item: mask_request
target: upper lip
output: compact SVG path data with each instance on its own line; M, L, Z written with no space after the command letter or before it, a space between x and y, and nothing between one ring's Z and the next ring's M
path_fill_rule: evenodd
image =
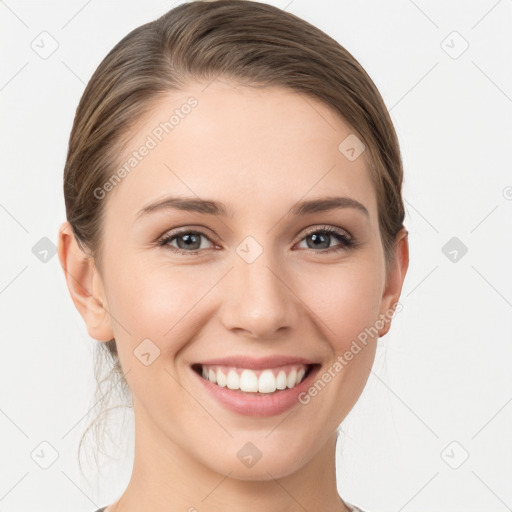
M312 361L304 358L283 355L267 356L268 357L255 358L244 355L235 355L227 357L218 358L202 361L194 364L207 365L229 366L234 367L252 369L268 369L291 364L296 364L311 365L316 364Z

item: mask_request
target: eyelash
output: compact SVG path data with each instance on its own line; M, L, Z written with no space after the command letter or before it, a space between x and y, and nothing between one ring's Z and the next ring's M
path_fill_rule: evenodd
M346 235L344 231L330 226L324 226L320 228L316 227L306 232L300 242L305 238L313 234L324 234L333 235L339 239L342 243L338 246L333 247L321 250L317 250L308 248L307 250L316 253L324 254L327 253L336 253L342 250L346 250L354 247L359 244L352 238ZM202 232L188 229L185 229L180 231L167 234L158 241L158 246L166 246L171 250L176 253L188 255L196 255L201 250L191 251L182 250L176 247L170 246L170 242L182 235L191 234L202 236L209 240L211 243L215 243L212 239Z

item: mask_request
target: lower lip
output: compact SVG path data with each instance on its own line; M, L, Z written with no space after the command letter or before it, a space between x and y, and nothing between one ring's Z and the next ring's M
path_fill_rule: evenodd
M221 387L205 379L192 369L191 370L194 374L202 383L208 392L222 405L234 412L247 416L269 417L281 414L296 405L300 404L298 397L301 393L306 391L310 386L315 374L319 371L319 366L315 365L310 371L306 378L295 387L266 394L254 393L248 393L237 390L232 390L226 387Z

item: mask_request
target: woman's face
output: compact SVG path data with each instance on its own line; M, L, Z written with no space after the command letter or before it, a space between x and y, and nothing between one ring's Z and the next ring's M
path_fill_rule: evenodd
M186 91L169 93L133 131L134 136L120 158L118 169L128 164L106 188L101 276L94 291L106 308L104 339L116 338L120 360L133 396L138 457L184 462L242 479L266 479L288 475L315 459L335 437L336 428L359 398L371 370L378 336L387 333L393 306L398 299L406 268L405 258L386 276L376 201L363 150L350 128L323 103L284 89L243 87L217 80L210 84L192 84Z

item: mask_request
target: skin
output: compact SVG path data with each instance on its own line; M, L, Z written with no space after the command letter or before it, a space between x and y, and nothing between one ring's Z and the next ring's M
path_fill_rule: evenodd
M106 197L101 268L77 246L68 222L59 231L59 256L73 300L92 337L101 342L116 338L121 363L133 396L136 438L134 467L128 487L119 500L107 508L107 512L206 510L212 512L263 510L270 511L349 510L337 492L335 468L336 429L361 395L372 366L378 338L389 332L390 320L307 406L300 404L278 416L258 418L233 413L211 399L191 372L190 363L231 354L246 354L256 357L278 354L302 356L322 364L320 376L366 327L370 327L398 301L409 260L406 230L397 235L394 260L387 275L378 223L376 195L371 182L364 154L350 162L337 147L352 131L342 119L321 102L282 88L255 89L217 80L210 84L193 83L184 91L173 91L160 99L151 113L138 123L127 152L119 157L125 162L128 153L140 147L154 128L192 95L199 103ZM230 215L225 217L168 209L136 217L140 209L170 194L212 199L225 203ZM368 217L353 207L298 216L286 215L295 202L331 195L351 197L367 207ZM160 247L156 241L175 227L202 231L200 249L184 254L175 253L179 239ZM346 248L333 234L317 249L305 229L328 225L347 231L359 244L354 248ZM254 238L264 251L253 263L247 263L235 250L248 235ZM133 352L147 337L160 349L160 356L146 367ZM247 441L257 446L263 457L249 469L236 456ZM341 251L325 253L325 248L338 246Z

